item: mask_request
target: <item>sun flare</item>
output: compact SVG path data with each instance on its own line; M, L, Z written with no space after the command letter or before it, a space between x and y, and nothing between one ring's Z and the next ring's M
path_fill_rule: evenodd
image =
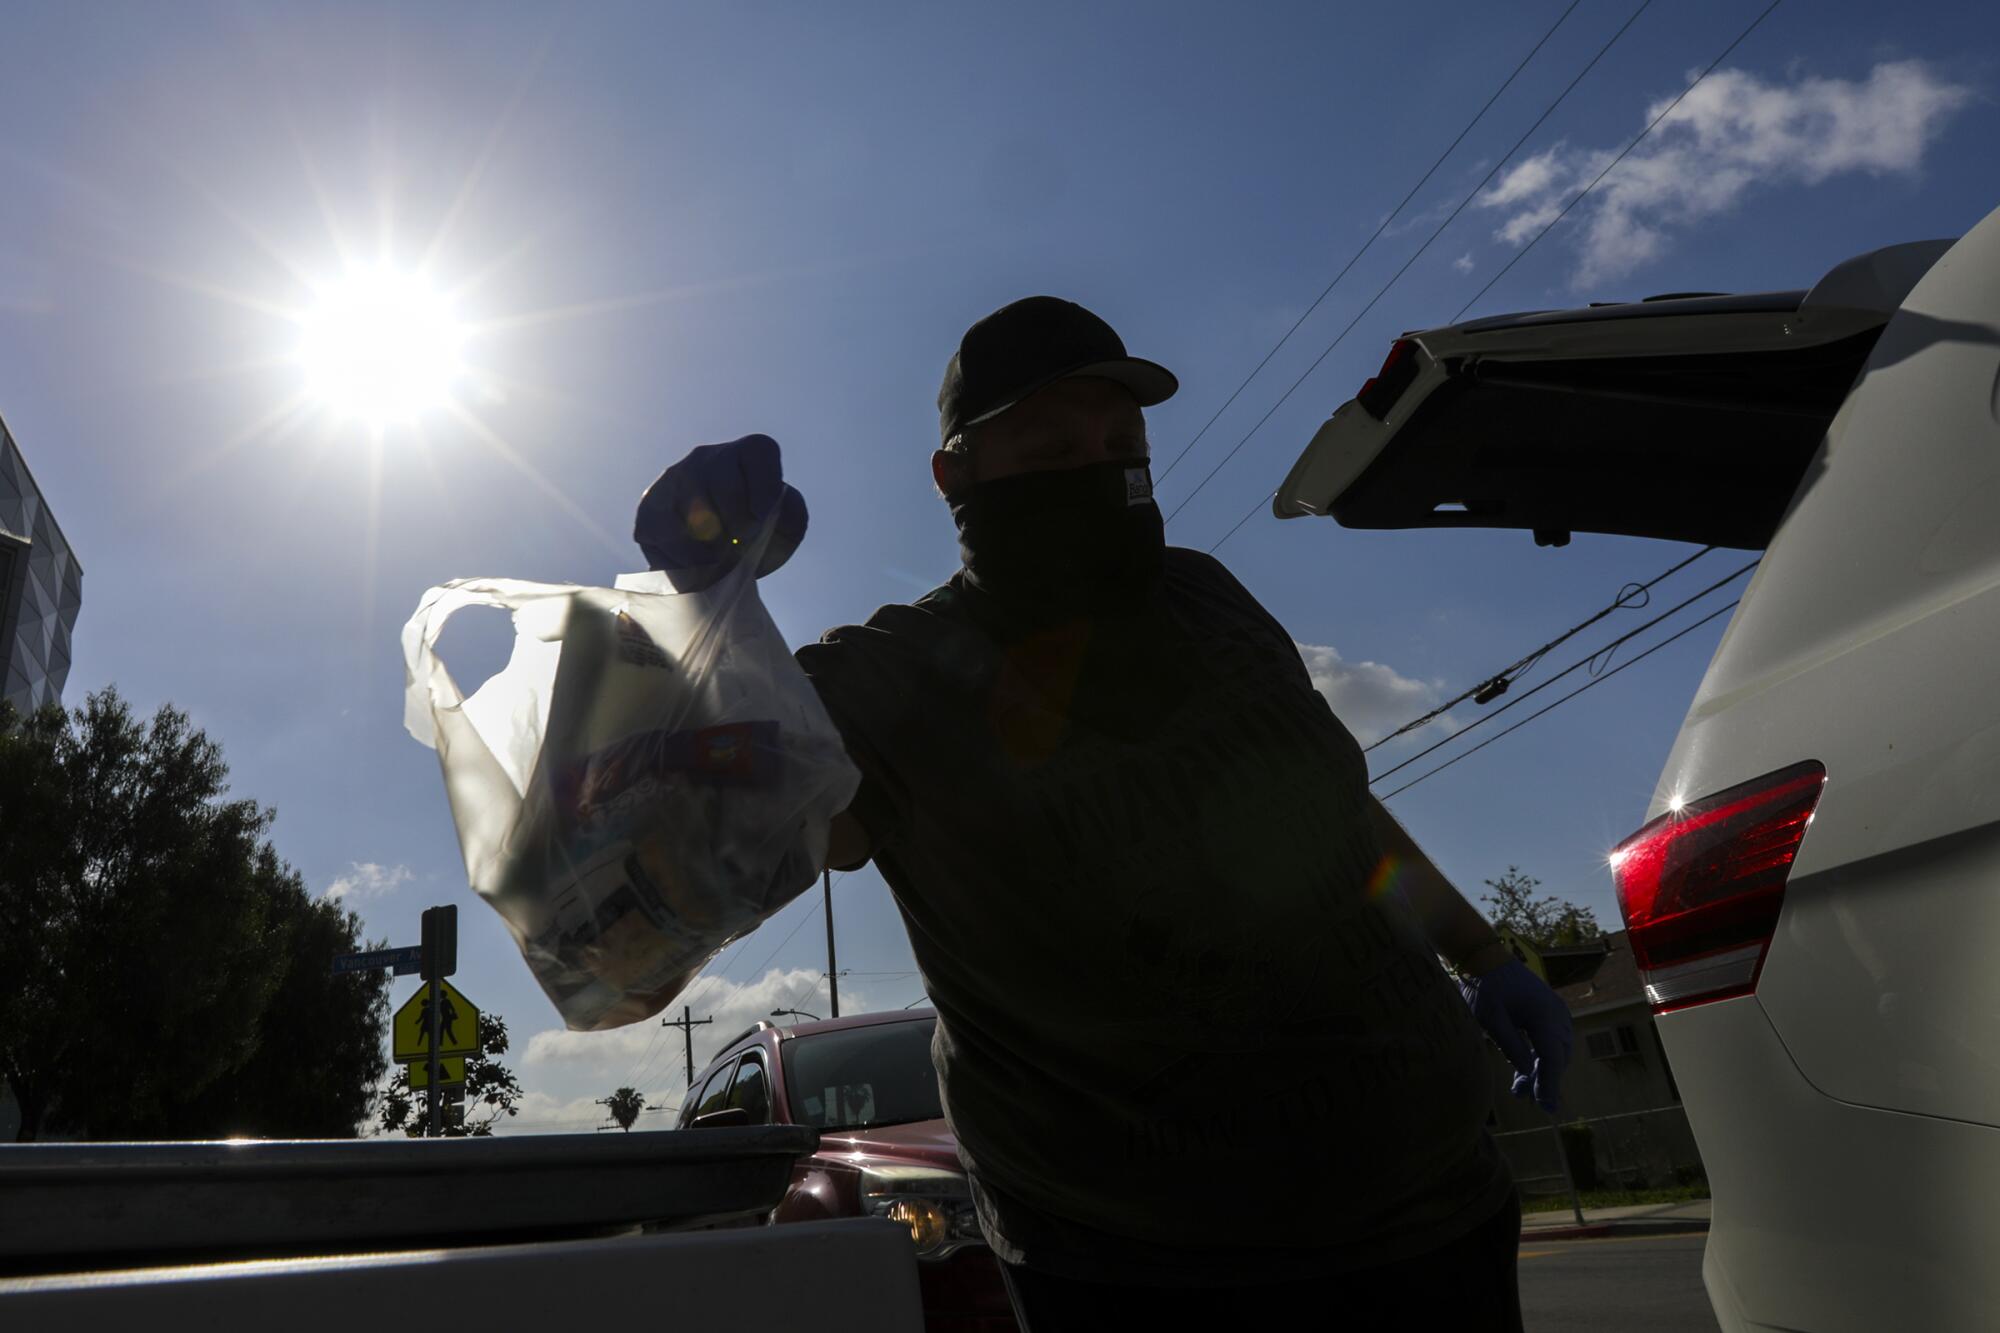
M460 357L466 331L448 302L419 277L384 267L352 269L343 279L320 290L315 307L303 317L299 355L310 397L340 415L379 425L414 419L427 411L452 404L454 387L465 368Z

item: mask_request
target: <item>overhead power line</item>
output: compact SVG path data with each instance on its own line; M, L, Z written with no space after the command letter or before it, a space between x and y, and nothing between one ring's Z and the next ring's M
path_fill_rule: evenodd
M637 1088L652 1071L652 1063L663 1044L664 1029L655 1023L651 1039L642 1054L627 1071L625 1075L620 1081L620 1086L629 1086Z
M1442 763L1383 796L1382 801L1391 799L1439 773L1584 692L1604 682L1686 635L1731 611L1739 604L1740 598L1703 617L1616 667L1592 679L1476 745Z
M764 969L804 926L819 914L823 906L823 900L815 900L811 909L797 920L789 931L749 974L752 979L762 974ZM794 1007L811 989L815 989L820 981L825 979L825 973L821 973L813 981L807 991L803 992L786 1007ZM670 1067L663 1072L653 1076L654 1086L671 1075ZM835 884L845 878L848 872L838 872L832 877ZM643 1090L649 1092L653 1089L649 1087ZM714 978L720 980L719 972ZM751 937L745 935L745 940Z
M1375 785L1437 750L1462 738L1473 730L1495 719L1611 651L1752 570L1760 562L1752 561L1689 597L1594 653L1582 658L1493 711L1475 719L1465 727L1438 741L1370 779L1370 786ZM1596 679L1606 679L1621 667L1599 674Z
M806 998L816 992L821 982L828 980L828 975L822 972L809 983L807 987L798 992L783 1008L794 1008Z
M1388 214L1361 247L1354 252L1308 308L1258 363L1188 443L1178 453L1156 480L1156 484L1164 481L1280 350L1287 344L1300 328L1444 163L1578 6L1582 0L1572 1L1465 126Z
M1206 549L1209 554L1213 554L1225 543L1262 507L1277 496L1277 489L1274 490L1255 502L1219 540Z
M1704 80L1779 7L1783 0L1773 1L1723 49L1683 91L1574 198L1491 278L1480 290L1455 313L1450 322L1455 324L1572 209L1598 185L1619 162L1643 141L1662 120ZM1231 538L1265 504L1278 493L1274 490L1252 505L1224 536L1206 550L1212 554Z
M1678 95L1581 191L1488 281L1454 316L1452 322L1457 323L1466 312L1585 197L1635 148L1730 54L1781 4L1782 0L1773 1Z
M1639 6L1488 172L1478 185L1468 192L1418 248L1357 313L1266 413L1254 424L1167 517L1169 522L1181 512L1262 427L1429 248L1488 184L1650 6L1653 0L1642 0Z
M765 957L749 975L753 980L762 974L764 969L791 940L806 923L816 917L823 908L823 900L815 899L810 910L798 920L787 934ZM845 871L834 880L845 878Z
M652 1039L641 1056L628 1071L621 1085L639 1087L644 1079L652 1075L652 1061L667 1051L663 1041L664 1028L656 1025ZM728 969L732 956L739 956L744 945L752 935L746 934L719 956L713 969L704 972L691 981L681 997L685 1001L691 1001L704 981L718 984Z
M1510 684L1552 650L1620 609L1642 607L1647 604L1651 588L1717 548L1707 545L1645 583L1624 585L1612 603L1502 670L1364 747L1362 753L1368 753L1428 724L1464 701L1490 689L1494 692L1479 699L1482 703L1504 691ZM1632 602L1627 599L1635 595L1645 595L1647 600Z

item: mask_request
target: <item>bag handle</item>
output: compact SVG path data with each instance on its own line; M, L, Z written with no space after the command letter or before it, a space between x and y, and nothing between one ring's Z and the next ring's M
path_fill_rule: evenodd
M547 584L515 579L475 578L456 580L427 590L400 635L406 670L405 727L414 738L431 749L437 746L434 713L461 711L466 698L434 649L452 615L469 606L488 606L515 613L517 628L546 640L560 634L560 625L523 625L521 614L583 590L578 584Z
M518 636L510 668L522 660L523 636L548 641L559 640L570 599L583 588L504 579L465 579L428 589L401 633L406 673L405 726L414 738L437 751L471 887L485 895L498 891L505 862L501 851L519 812L529 774L522 764L527 748L539 748L541 717L531 717L526 696L495 700L496 708L482 709L483 729L467 711L467 699L436 652L436 644L451 616L468 606L487 606L511 611ZM523 754L510 755L515 774L493 747L512 739Z

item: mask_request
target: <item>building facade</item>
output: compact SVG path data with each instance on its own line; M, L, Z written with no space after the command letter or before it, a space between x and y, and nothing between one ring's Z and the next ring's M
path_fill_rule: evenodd
M0 421L0 664L0 700L24 712L60 700L71 662L71 638L80 608L82 571L4 423Z

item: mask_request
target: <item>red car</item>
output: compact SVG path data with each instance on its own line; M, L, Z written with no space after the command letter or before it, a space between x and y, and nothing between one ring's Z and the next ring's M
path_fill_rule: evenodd
M784 1029L762 1021L727 1045L691 1086L678 1123L682 1129L775 1123L813 1126L822 1132L818 1151L797 1163L784 1201L765 1219L771 1224L877 1214L907 1224L916 1247L926 1327L932 1333L1014 1333L1017 1327L997 1263L982 1237L955 1140L945 1123L929 1046L937 1019L934 1010L919 1009L798 1024Z

